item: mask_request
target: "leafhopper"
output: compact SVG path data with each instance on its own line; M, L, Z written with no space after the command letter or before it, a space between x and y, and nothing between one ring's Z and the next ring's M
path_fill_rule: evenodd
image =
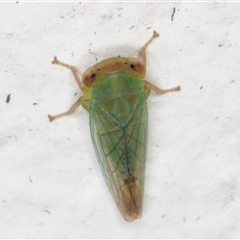
M76 67L62 62L55 57L52 63L60 65L71 70L78 85L83 94L67 111L57 115L48 115L49 120L52 121L63 116L72 115L80 105L89 112L90 119L89 122L92 141L101 170L112 196L120 212L125 220L130 222L141 217L142 213L144 186L148 122L147 105L146 101L152 89L156 94L164 94L170 92L180 91L180 86L173 88L163 90L145 80L146 70L146 50L149 44L160 35L155 30L152 36L146 44L140 50L141 59L129 57L115 57L104 60L87 69L80 80Z

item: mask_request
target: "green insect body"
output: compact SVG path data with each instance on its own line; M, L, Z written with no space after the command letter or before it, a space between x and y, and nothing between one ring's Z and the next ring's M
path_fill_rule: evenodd
M83 94L71 108L66 112L53 116L49 116L50 121L63 116L72 114L78 106L82 105L89 113L90 117L90 128L92 140L101 170L110 191L123 217L127 221L132 221L141 217L142 213L144 183L148 122L146 100L152 90L159 94L161 94L172 91L180 91L180 86L166 90L162 90L148 82L144 80L146 69L146 57L145 52L147 47L158 35L155 31L153 36L144 46L141 51L142 61L135 58L126 58L118 57L105 60L88 69L83 75L81 82L74 67L59 61L55 58L53 62L66 67L72 71L77 82Z

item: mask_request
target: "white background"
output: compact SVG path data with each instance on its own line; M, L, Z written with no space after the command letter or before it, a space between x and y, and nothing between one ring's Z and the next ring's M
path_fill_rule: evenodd
M0 238L7 238L138 238L231 238L240 236L240 82L240 30L240 3L27 3L0 3L0 209ZM77 66L80 75L90 66L103 59L115 56L138 56L139 50L152 34L153 30L158 31L162 36L155 40L148 49L147 80L163 88L168 88L181 85L183 91L160 96L152 93L148 100L149 112L149 134L144 203L144 209L142 218L131 223L125 222L118 211L101 174L91 141L88 122L88 114L81 106L74 115L49 123L46 114L55 114L67 110L81 94L69 70L51 64L54 54L63 61ZM5 102L8 94L12 94L9 103ZM172 21L173 7L176 11Z

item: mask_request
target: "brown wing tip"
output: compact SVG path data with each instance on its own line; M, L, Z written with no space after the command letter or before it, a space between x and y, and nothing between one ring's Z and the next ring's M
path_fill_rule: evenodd
M131 222L140 218L141 218L142 214L142 210L140 213L133 213L135 214L124 216L123 214L124 219L128 222Z
M124 219L129 222L133 221L136 219L140 218L142 214L142 194L138 187L136 183L136 178L132 175L130 174L126 180L124 187L123 185L122 194L122 209L120 209L121 212Z

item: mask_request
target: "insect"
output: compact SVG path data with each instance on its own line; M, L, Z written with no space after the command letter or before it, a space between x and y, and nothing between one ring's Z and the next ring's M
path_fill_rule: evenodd
M55 57L52 63L60 65L71 70L78 85L83 94L67 111L54 116L48 115L49 120L52 121L63 116L72 115L80 105L89 112L91 137L101 170L113 198L119 210L126 221L132 221L141 217L142 213L146 152L148 121L146 100L152 90L158 94L164 94L168 92L180 91L180 86L174 88L163 90L145 80L146 68L146 50L148 46L159 35L155 30L152 36L146 44L140 50L141 60L136 58L128 57L115 57L104 60L89 68L84 73L81 81L76 68L60 61Z

